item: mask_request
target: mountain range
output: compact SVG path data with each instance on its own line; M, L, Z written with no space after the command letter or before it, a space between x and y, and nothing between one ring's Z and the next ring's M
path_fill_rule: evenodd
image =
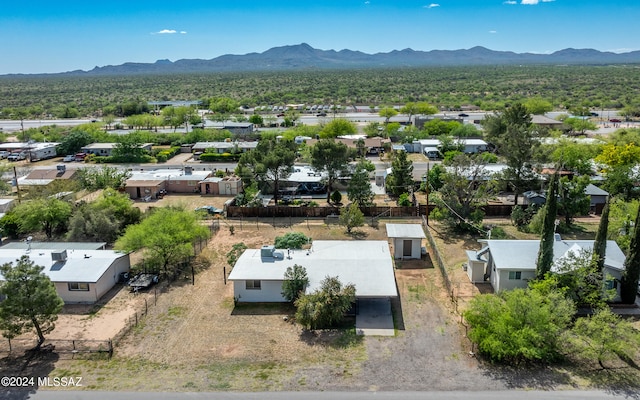
M528 65L595 65L640 63L640 51L624 53L603 52L592 49L577 49L569 48L549 54L519 53L504 51L495 51L479 46L468 49L449 50L416 51L411 49L397 50L385 53L367 54L362 52L349 50L322 50L316 49L305 43L292 45L271 48L261 53L252 53L241 55L224 55L211 59L183 59L173 62L169 60L159 60L154 63L128 63L98 67L88 71L79 70L63 73L67 75L98 76L148 74L204 73L209 72L272 71L383 68L453 66Z

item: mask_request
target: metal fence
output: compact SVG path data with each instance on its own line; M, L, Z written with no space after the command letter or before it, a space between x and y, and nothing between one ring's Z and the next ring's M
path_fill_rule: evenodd
M443 277L444 284L449 295L454 303L456 299L454 295L453 286L449 277L446 267L446 265L441 255L429 228L426 217L422 215L422 226L433 253L435 261Z

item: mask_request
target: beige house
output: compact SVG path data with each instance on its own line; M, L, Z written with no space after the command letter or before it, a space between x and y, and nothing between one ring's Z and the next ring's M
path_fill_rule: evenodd
M29 248L24 249L8 248L0 248L0 263L14 263L20 258L25 255L37 265L44 267L43 273L47 275L54 284L57 292L65 304L82 303L95 303L112 288L120 280L121 274L129 272L130 266L129 254L108 250L67 249L61 250L59 244L52 244L52 248ZM74 243L69 243L69 247L73 247ZM0 280L4 279L0 274Z
M125 191L132 199L149 198L154 199L161 195L162 192L171 193L200 193L200 182L208 178L212 175L212 171L195 171L190 167L185 167L182 169L162 169L147 171L133 171L131 176L125 183Z

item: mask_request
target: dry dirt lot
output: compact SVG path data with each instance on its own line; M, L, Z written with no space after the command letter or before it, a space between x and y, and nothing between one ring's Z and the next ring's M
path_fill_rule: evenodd
M345 236L341 227L317 221L294 221L292 226L288 219L277 221L277 227L264 223L225 221L200 257L200 263L210 265L197 273L194 286L186 276L168 285L159 286L156 304L152 293L135 296L123 291L116 294L114 300L90 316L80 314L87 321L111 321L118 326L119 310L131 306L139 310L141 299L148 299L148 315L118 342L113 358L67 359L52 354L31 360L0 360L0 368L5 369L12 365L23 365L22 373L47 374L51 376L78 375L84 377L85 389L151 391L188 391L339 390L350 391L437 390L566 389L589 386L583 379L562 369L512 369L485 365L468 353L471 349L459 317L445 290L440 272L429 260L397 263L396 277L400 298L393 303L396 337L357 337L353 328L347 329L307 332L282 318L294 312L290 307L278 305L233 306L232 285L224 283L223 269L226 265L226 253L234 243L243 242L251 247L273 242L274 237L292 231L299 231L315 239L354 240ZM443 236L437 240L446 239L447 263L456 264L459 250L476 242L455 242ZM378 229L362 227L358 239L385 239L384 221ZM108 333L109 325L101 322L103 331ZM235 227L234 235L228 228L231 224Z

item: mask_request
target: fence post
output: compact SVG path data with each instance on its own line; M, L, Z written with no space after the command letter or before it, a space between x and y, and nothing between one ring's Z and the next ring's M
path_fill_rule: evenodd
M226 266L223 266L223 276L224 284L226 285L227 282L226 277Z
M109 358L112 358L113 352L113 345L112 340L109 340L108 343L108 350Z
M145 299L145 316L148 312L148 306L146 296Z
M9 351L10 354L12 351L11 339L8 339Z

